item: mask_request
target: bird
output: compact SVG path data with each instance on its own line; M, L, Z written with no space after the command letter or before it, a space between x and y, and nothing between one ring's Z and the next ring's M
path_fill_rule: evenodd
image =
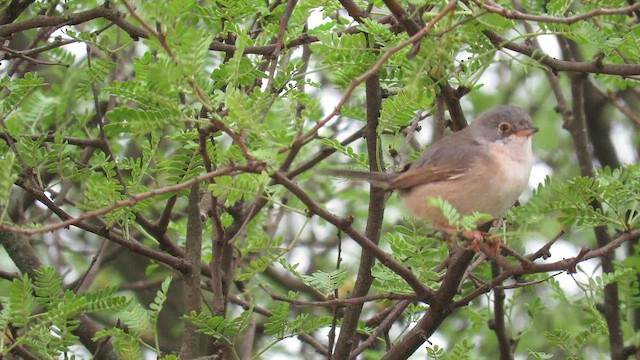
M438 227L451 227L439 207L431 205L430 198L441 198L450 203L460 215L470 215L476 212L488 214L497 219L510 209L527 186L533 164L532 137L539 129L535 127L529 114L520 108L512 105L501 105L488 110L463 129L444 137L433 144L402 172L390 173L347 170L329 170L331 175L366 181L389 191L398 190L405 208L415 217L429 221Z

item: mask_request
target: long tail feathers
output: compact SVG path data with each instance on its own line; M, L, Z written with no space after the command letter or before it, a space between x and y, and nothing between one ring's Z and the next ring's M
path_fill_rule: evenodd
M323 171L324 174L356 180L366 181L384 189L390 189L390 184L395 178L398 174L390 173L358 171L351 170L333 169L329 170Z

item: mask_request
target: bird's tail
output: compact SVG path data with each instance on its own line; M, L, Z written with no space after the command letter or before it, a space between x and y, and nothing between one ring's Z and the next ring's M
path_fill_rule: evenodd
M384 189L390 189L390 185L397 175L398 174L392 173L374 172L360 171L350 170L334 169L322 171L323 173L328 175L347 178L355 180L366 181Z

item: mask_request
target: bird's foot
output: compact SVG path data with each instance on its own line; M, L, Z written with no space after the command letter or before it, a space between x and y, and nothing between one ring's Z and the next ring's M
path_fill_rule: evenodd
M477 229L475 230L471 230L463 231L460 235L465 241L467 245L467 249L476 252L485 252L489 257L493 257L500 253L501 245L502 245L499 235L482 231Z
M480 252L482 244L484 243L485 237L489 234L478 230L466 230L461 233L461 237L468 243L467 249L476 252Z

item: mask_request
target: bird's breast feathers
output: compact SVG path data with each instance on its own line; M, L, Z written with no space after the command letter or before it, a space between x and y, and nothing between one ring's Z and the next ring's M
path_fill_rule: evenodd
M496 170L496 179L500 182L499 186L507 193L515 194L516 199L528 184L533 158L531 146L531 137L521 137L513 135L503 140L500 140L487 144L493 160L495 161L494 165Z

